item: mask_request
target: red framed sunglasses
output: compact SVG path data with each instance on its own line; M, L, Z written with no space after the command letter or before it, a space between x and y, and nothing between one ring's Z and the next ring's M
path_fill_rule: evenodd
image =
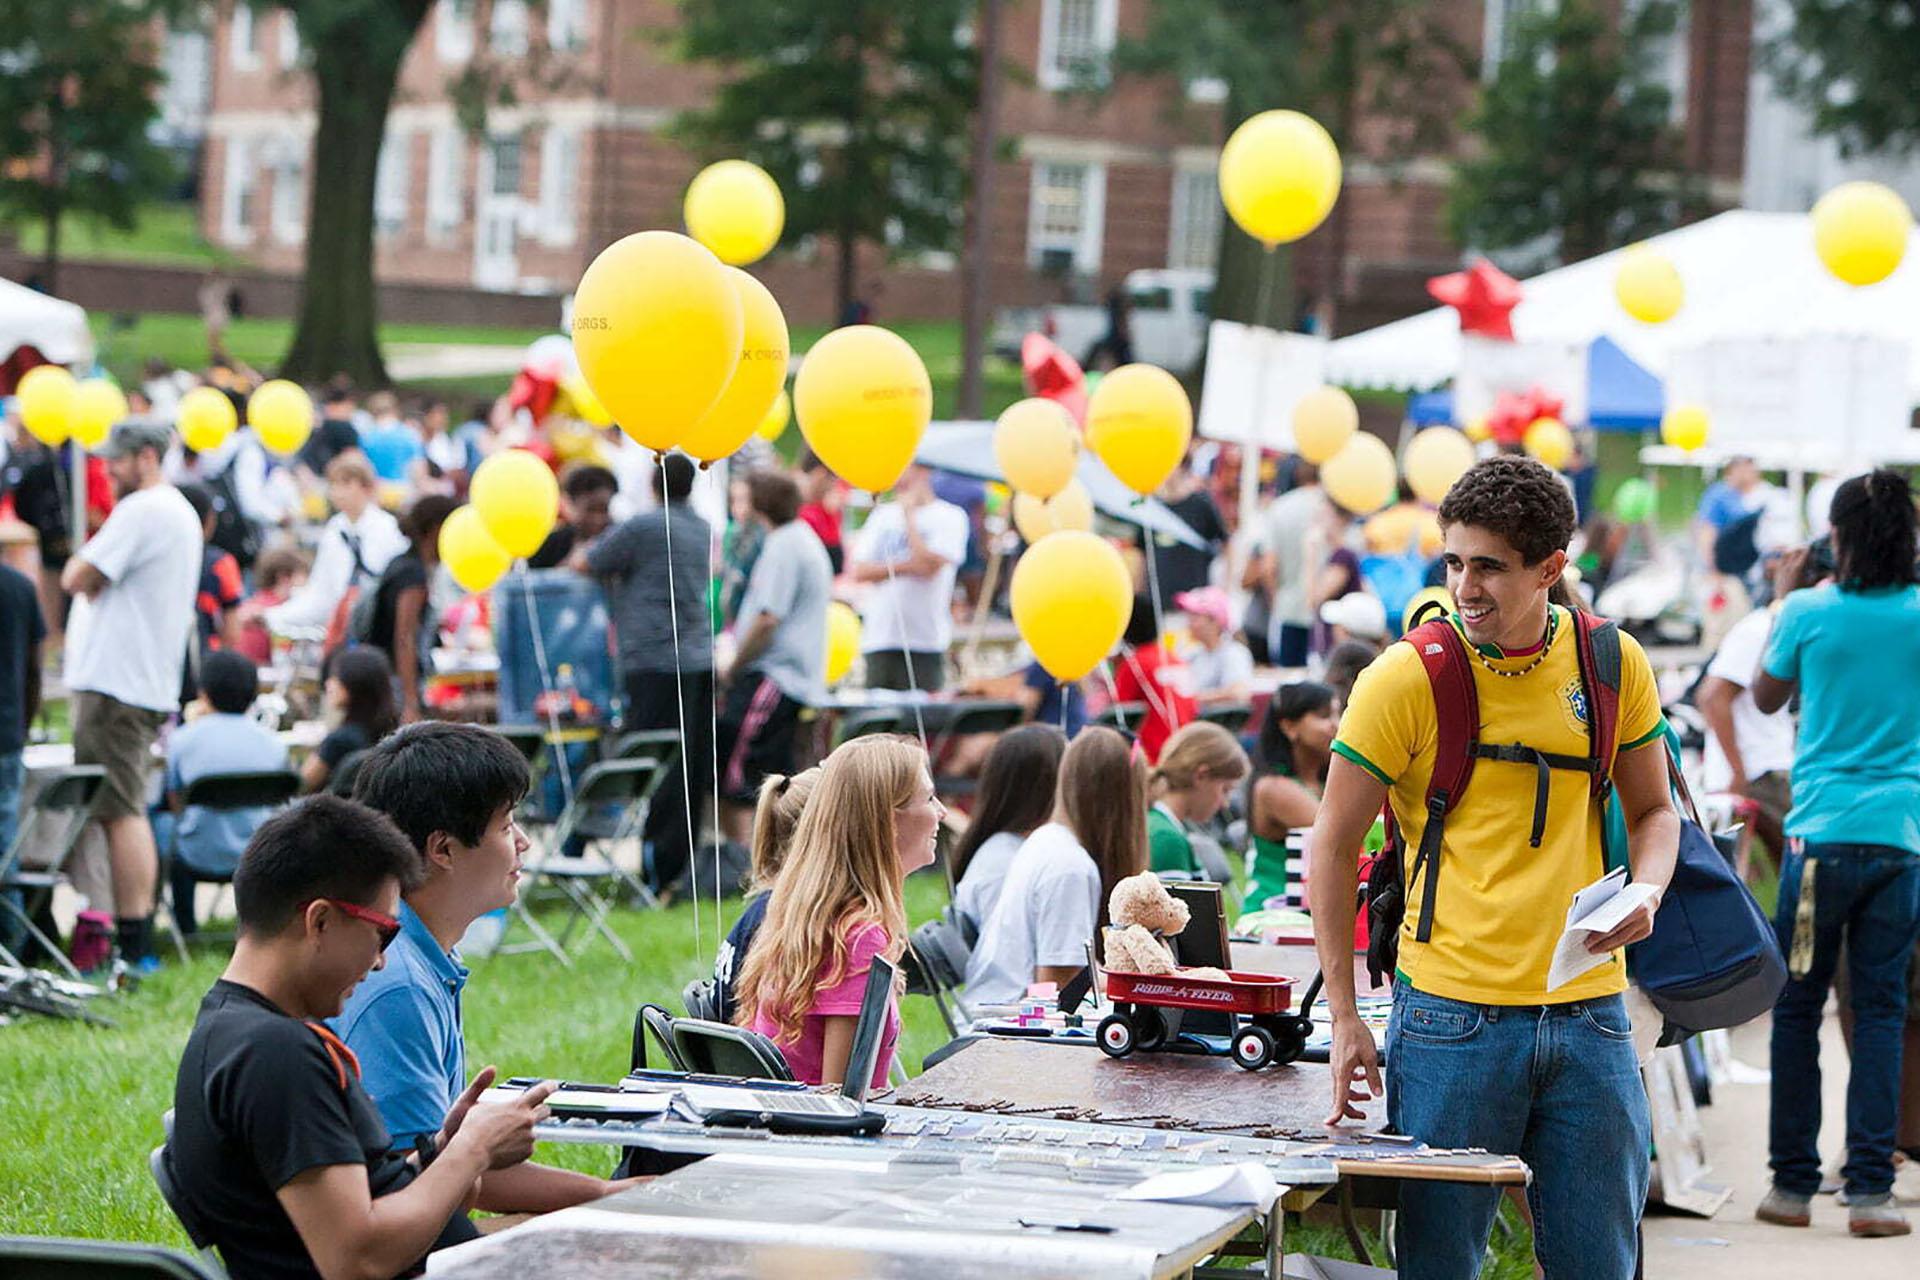
M329 897L305 900L296 909L302 912L315 902L323 902L351 917L372 925L378 931L381 952L387 950L400 933L402 926L398 919L360 905Z

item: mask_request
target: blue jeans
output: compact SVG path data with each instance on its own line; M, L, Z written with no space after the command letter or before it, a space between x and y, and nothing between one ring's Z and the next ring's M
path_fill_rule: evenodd
M1442 1148L1476 1147L1522 1157L1533 1171L1529 1194L1536 1256L1549 1280L1628 1280L1634 1273L1638 1251L1637 1232L1649 1185L1651 1122L1623 1000L1617 995L1553 1006L1494 1006L1461 1002L1416 991L1403 982L1397 983L1387 1041L1386 1083L1389 1121L1394 1130ZM1400 1188L1397 1247L1402 1280L1470 1280L1479 1275L1500 1194L1494 1187L1407 1180Z
M1775 924L1783 951L1790 955L1796 912L1806 868L1815 865L1812 959L1807 975L1787 982L1774 1009L1771 1046L1770 1162L1776 1187L1798 1195L1815 1195L1822 1180L1817 1142L1821 1121L1819 1038L1825 1003L1843 941L1848 962L1854 1028L1846 1107L1847 1159L1843 1172L1849 1197L1888 1193L1894 1178L1892 1159L1898 1116L1909 958L1920 935L1920 854L1883 846L1793 841L1783 865Z

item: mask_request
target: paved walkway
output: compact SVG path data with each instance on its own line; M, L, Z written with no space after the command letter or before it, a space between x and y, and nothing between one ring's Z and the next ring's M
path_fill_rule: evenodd
M506 346L396 343L387 347L386 364L389 375L398 381L408 381L513 374L521 368L527 350L525 346Z

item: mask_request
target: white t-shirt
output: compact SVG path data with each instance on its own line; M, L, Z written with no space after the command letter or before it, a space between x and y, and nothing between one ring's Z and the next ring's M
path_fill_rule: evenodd
M1184 661L1190 694L1203 694L1239 688L1245 693L1254 673L1254 665L1250 652L1245 645L1231 638L1224 638L1216 648L1210 650L1196 643L1184 654Z
M67 658L66 678L69 688L105 694L125 704L165 712L178 707L189 639L195 628L195 606L204 549L201 521L180 491L167 483L130 493L118 502L104 525L78 553L110 581L91 602L78 601Z
M965 557L970 528L968 513L954 504L934 499L918 509L913 518L922 543L946 562L942 568L927 578L899 574L871 585L863 607L863 652L903 650L914 652L946 652L952 636L952 595L959 565ZM897 564L909 556L903 507L896 502L876 507L860 531L853 552L854 563Z
M1775 620L1773 610L1762 608L1746 615L1730 629L1708 666L1707 674L1741 686L1731 705L1736 740L1749 780L1771 772L1790 773L1794 761L1795 731L1791 714L1784 708L1772 714L1760 713L1750 691ZM1704 777L1708 790L1724 790L1731 781L1731 770L1716 735L1709 731L1705 750Z
M1000 832L984 840L975 852L954 892L952 905L979 929L991 918L1011 864L1024 842L1024 837L1014 832Z
M1041 966L1083 966L1099 917L1101 885L1098 867L1067 826L1051 822L1035 830L1020 847L1009 868L998 899L969 961L966 996L973 1005L1017 1002L1034 979L1034 969Z
M301 589L289 599L265 612L269 628L326 627L357 575L353 544L358 544L360 565L366 571L359 581L363 590L370 588L391 561L410 547L392 514L370 503L357 521L349 522L343 511L333 515L322 531L311 572Z
M1318 485L1298 487L1276 498L1261 515L1259 538L1261 548L1275 557L1277 583L1271 608L1274 622L1297 626L1311 626L1316 619L1309 602L1309 582L1315 568L1308 558L1309 536L1327 508L1328 502Z

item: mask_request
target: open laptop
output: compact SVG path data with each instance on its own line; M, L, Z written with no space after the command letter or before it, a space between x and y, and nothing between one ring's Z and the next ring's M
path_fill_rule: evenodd
M879 1056L898 973L897 965L877 955L873 960L856 1023L842 1093L848 1099L864 1105Z

